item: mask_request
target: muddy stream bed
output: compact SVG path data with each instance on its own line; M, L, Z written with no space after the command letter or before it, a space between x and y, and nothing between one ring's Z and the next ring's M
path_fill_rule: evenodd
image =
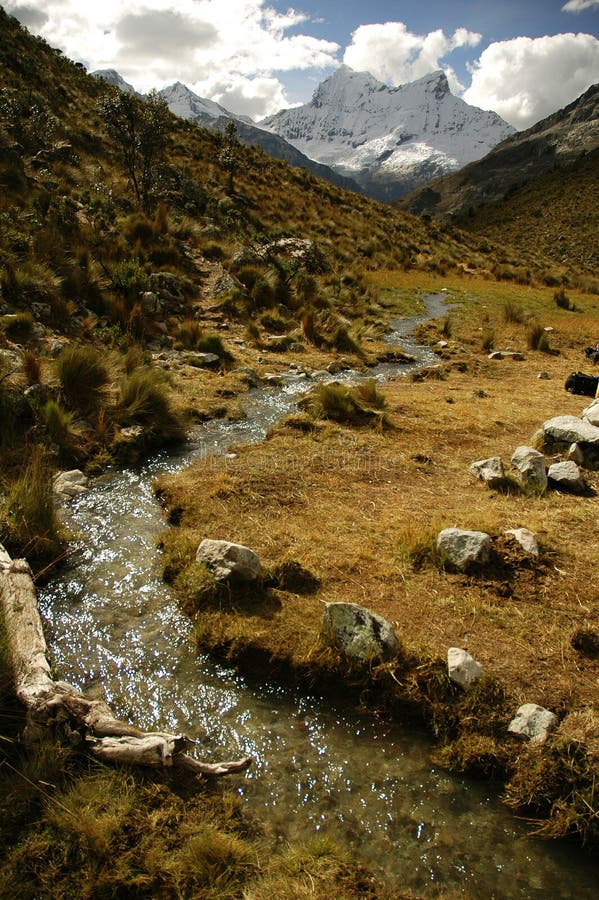
M183 453L158 455L139 468L111 472L96 480L90 490L62 512L73 537L68 566L40 592L40 604L55 673L81 690L106 698L115 713L146 729L181 732L198 741L196 753L207 760L250 755L254 761L249 771L228 781L258 818L283 842L326 833L397 887L427 898L451 891L474 898L561 898L597 896L597 870L588 857L574 847L541 843L527 836L525 826L504 809L489 785L452 776L432 765L429 738L356 713L339 699L336 703L270 684L267 670L260 688L194 650L190 621L180 613L170 588L162 581L157 539L166 527L163 512L153 494L152 483L160 474L179 470L197 458L226 453L233 445L261 439L276 421L295 408L296 400L314 381L290 373L281 387L258 388L244 396L246 419L240 422L213 422L199 428ZM382 365L362 376L352 371L334 379L356 382L360 377L397 378L438 360L428 348L417 346L409 336L426 319L446 313L443 294L428 297L426 315L400 322L389 340L416 357L414 365Z

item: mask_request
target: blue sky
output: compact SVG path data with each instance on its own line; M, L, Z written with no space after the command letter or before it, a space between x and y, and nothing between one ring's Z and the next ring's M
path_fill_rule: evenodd
M421 2L398 0L294 0L294 6L282 0L100 0L92 3L79 0L0 0L3 6L31 30L91 70L114 68L140 92L181 81L201 96L215 100L234 112L249 115L257 120L287 106L308 102L317 84L342 63L366 71L393 87L441 68L446 72L452 91L474 105L495 110L517 128L525 128L575 99L599 78L599 0L499 0L492 2L433 0Z
M295 4L295 8L309 15L313 23L310 33L346 47L351 43L352 33L362 25L399 21L404 22L410 32L423 36L440 28L447 34L453 34L460 26L482 35L478 48L460 48L453 50L448 59L462 84L468 85L470 78L466 65L477 59L483 49L491 43L507 41L519 36L534 38L563 33L586 33L599 38L599 1L576 13L561 10L567 0L481 0L427 0L423 2L396 0L346 0L342 3L331 0L309 0ZM302 79L287 79L294 99L305 101ZM273 6L280 10L286 10L290 4L274 1ZM598 70L595 80L599 80Z

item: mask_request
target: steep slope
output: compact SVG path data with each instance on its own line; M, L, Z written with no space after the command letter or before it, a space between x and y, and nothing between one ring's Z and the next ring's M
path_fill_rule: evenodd
M308 156L357 181L370 195L379 199L392 200L402 196L418 184L479 158L513 132L512 128L493 112L484 112L451 95L445 74L437 71L414 82L391 89L366 72L356 72L343 65L318 87L310 103L297 108L283 111L262 121L261 126L279 134Z
M164 99L172 113L186 120L196 122L209 129L222 132L230 120L235 121L239 140L246 145L260 147L270 155L291 165L300 167L334 184L359 192L360 188L356 182L339 174L328 166L319 164L302 153L291 144L279 136L257 127L245 117L236 116L214 101L199 97L180 81L158 92Z
M449 174L414 192L401 203L401 207L415 213L427 212L437 215L464 215L482 205L500 201L529 182L536 180L556 169L564 169L571 166L586 153L590 153L599 147L599 85L594 85L575 101L532 127L505 140L482 159L467 166L457 173Z

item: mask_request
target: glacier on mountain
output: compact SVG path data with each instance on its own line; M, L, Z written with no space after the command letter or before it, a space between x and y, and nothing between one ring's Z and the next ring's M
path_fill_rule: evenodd
M395 199L425 180L458 168L483 156L500 142L514 133L514 129L495 113L473 107L451 94L445 73L437 71L407 84L392 89L366 72L358 72L342 65L317 88L310 103L280 112L261 121L259 126L280 135L309 157L329 166L341 174L352 177L370 193L385 199Z

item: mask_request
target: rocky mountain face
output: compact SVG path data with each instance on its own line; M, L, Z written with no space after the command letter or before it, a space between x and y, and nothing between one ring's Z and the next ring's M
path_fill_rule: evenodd
M496 114L473 107L451 94L445 73L438 71L397 88L390 88L366 72L356 72L346 66L342 66L319 86L309 104L280 112L261 121L259 126L281 136L307 156L329 166L339 173L355 179L369 195L381 200L394 200L406 194L418 185L446 172L455 170L485 155L498 143L514 133L514 129Z
M126 82L124 78L114 69L107 69L103 70L97 70L92 73L92 76L98 78L115 87L116 87L125 92L137 96L141 96L130 83Z
M599 151L599 84L595 84L575 101L527 130L516 134L501 143L483 158L467 166L458 173L447 175L415 191L400 204L405 209L418 214L424 212L436 215L462 215L471 213L478 208L504 200L526 185L539 180L550 173L564 171Z

